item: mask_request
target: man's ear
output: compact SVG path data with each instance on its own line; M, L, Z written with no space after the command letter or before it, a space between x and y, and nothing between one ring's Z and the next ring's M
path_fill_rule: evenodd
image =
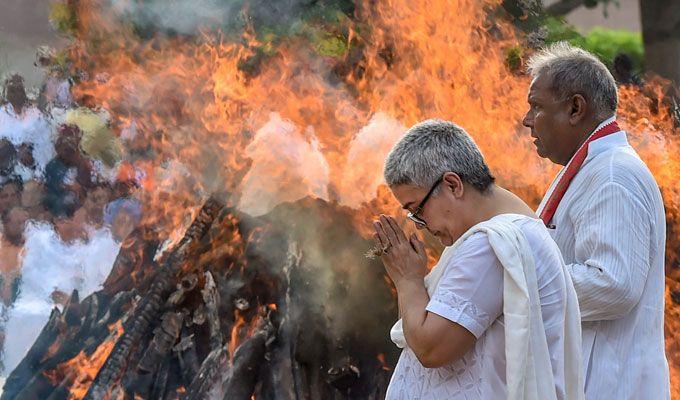
M444 182L442 186L444 190L451 191L455 198L459 198L463 196L464 192L464 188L463 183L459 175L454 172L446 172L443 177Z
M587 101L582 94L576 94L571 97L569 104L570 109L569 112L569 121L571 125L577 125L585 119L588 107Z

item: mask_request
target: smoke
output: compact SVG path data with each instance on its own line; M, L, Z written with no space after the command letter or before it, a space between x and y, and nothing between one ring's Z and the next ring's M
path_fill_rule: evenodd
M243 211L254 216L260 216L272 210L278 203L295 201L309 195L328 201L329 167L321 151L312 130L308 129L306 138L292 122L282 119L278 113L271 113L269 121L258 130L253 140L245 149L246 155L254 161L244 179L239 207Z
M378 185L385 183L382 172L385 159L393 146L401 137L406 129L399 121L379 111L371 119L367 125L360 130L350 144L346 167L343 176L340 197L341 204L356 208L363 203L368 202L375 198ZM362 165L358 169L356 165Z
M151 0L142 2L127 0L112 0L111 9L115 15L129 20L139 27L153 27L168 31L184 34L194 34L200 29L214 29L223 26L227 20L237 13L241 5L239 1L201 0Z
M78 241L69 245L63 242L50 224L44 223L29 222L25 231L26 241L23 251L23 266L18 298L14 304L8 311L7 317L4 359L5 373L11 372L23 358L45 324L55 303L53 299L53 292L58 291L68 294L77 289L81 299L99 289L111 269L120 247L119 243L115 241L107 228L91 230L88 241Z

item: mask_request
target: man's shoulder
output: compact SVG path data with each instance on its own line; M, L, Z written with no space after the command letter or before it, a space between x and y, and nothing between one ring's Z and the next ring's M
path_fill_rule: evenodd
M630 190L641 189L648 187L656 188L658 186L650 170L644 162L630 145L618 146L600 154L593 159L584 169L584 177L590 182L589 186L600 187L609 184L618 184Z

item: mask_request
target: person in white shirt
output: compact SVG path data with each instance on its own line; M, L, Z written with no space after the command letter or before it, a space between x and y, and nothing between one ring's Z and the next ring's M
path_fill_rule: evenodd
M665 219L660 190L649 170L626 140L626 133L616 125L617 89L615 80L605 66L592 54L564 43L558 43L537 53L529 60L528 69L533 79L528 96L529 109L522 123L529 128L539 155L565 167L558 174L539 207L538 212L561 250L576 290L582 318L583 354L586 398L594 400L670 399L668 366L664 351L664 279Z
M391 331L391 338L402 351L387 391L387 400L440 399L506 399L520 400L583 399L583 380L580 356L580 319L576 295L556 245L543 224L523 201L510 192L496 185L474 141L463 129L450 122L431 120L413 126L391 151L387 159L384 173L387 184L418 229L426 229L447 246L437 264L428 274L424 245L414 234L408 239L393 217L382 215L374 224L382 261L397 290L401 318Z

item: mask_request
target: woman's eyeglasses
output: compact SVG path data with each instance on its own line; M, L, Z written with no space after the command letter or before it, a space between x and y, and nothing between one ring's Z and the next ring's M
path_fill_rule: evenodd
M407 218L414 222L417 226L424 227L427 225L427 222L423 220L420 216L426 203L431 196L434 191L441 182L442 180L440 177L434 184L422 200L415 209L414 211L407 214Z

